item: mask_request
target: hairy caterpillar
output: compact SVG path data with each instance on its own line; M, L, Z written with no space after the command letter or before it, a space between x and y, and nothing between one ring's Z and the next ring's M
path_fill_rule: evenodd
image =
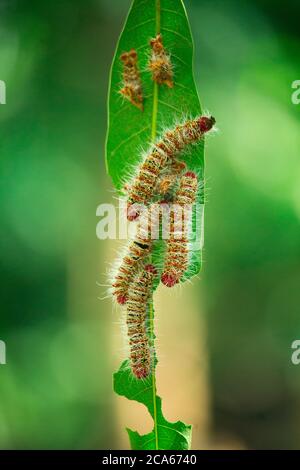
M152 73L152 80L161 85L164 84L171 88L173 87L173 74L172 65L170 57L166 52L162 42L162 37L160 33L155 38L150 41L150 45L152 49L151 57L149 63L149 68Z
M164 173L162 172L157 181L155 186L154 193L163 196L167 196L169 192L173 189L178 179L182 172L186 169L186 165L184 162L174 159Z
M167 250L164 268L161 278L162 283L168 287L172 287L179 282L180 279L188 267L188 240L186 234L186 228L183 223L182 210L187 205L191 205L195 202L198 184L196 175L192 172L186 172L181 178L179 188L176 194L175 201L175 205L178 205L177 211L175 206L170 215L170 235L168 242Z
M195 119L187 121L180 125L178 125L172 130L165 132L160 141L153 145L150 151L145 157L131 186L128 193L128 211L127 216L128 220L135 220L139 215L139 210L133 205L143 204L147 204L151 199L155 190L155 184L163 169L181 152L189 145L198 142L207 132L211 130L215 123L214 117L200 116Z
M150 374L151 366L151 358L149 342L147 334L146 321L148 301L151 294L153 278L156 274L156 270L154 266L149 263L143 270L133 281L128 291L127 310L127 323L130 351L131 370L135 377L139 379L145 378Z
M115 277L113 285L113 294L115 297L117 302L122 305L126 303L127 299L128 290L133 279L140 267L142 262L150 252L152 247L153 239L157 237L157 232L159 224L160 210L160 204L153 204L149 209L144 211L141 216L138 224L135 237L129 245L127 253L124 257Z
M123 63L123 86L120 92L124 97L130 101L133 105L137 107L141 110L143 110L143 98L141 80L139 71L137 65L137 53L133 48L131 51L123 53L120 58Z

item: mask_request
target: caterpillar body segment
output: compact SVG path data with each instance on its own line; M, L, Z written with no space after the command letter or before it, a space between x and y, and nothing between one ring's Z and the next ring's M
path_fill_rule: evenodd
M113 294L120 305L124 305L126 303L128 290L134 276L138 270L143 259L149 254L150 250L150 243L144 243L142 244L135 240L131 242L128 248L128 252L123 259L121 265L118 270L118 272L112 285L113 289Z
M184 230L182 213L178 210L172 209L170 213L170 229L169 238L167 241L167 249L163 272L161 278L162 283L168 287L172 287L177 284L188 266L188 240Z
M123 53L120 58L123 64L123 86L119 92L136 107L143 111L143 97L141 80L140 75L138 68L137 61L137 53L133 48L131 51Z
M128 250L124 257L115 277L113 285L113 294L117 302L122 305L126 303L127 299L128 290L132 281L145 259L150 253L152 248L153 240L158 237L160 214L160 208L159 204L154 204L147 210L143 211L138 224L135 236L129 245Z
M174 160L188 145L199 142L207 132L211 130L215 123L214 117L201 116L193 120L189 120L180 125L178 125L172 130L165 132L160 141L155 144L148 155L146 155L130 188L128 194L128 212L127 216L128 220L136 220L139 216L139 210L132 206L139 204L148 204L151 200L155 192L155 184L164 169L169 165L171 165Z
M182 177L180 181L180 186L175 198L175 203L181 206L190 205L194 204L196 200L197 191L198 187L198 178L194 172L188 171Z
M191 172L187 172L181 177L179 189L178 189L170 216L170 235L167 244L167 249L163 273L162 272L161 280L164 285L168 287L172 287L179 282L184 273L188 267L188 262L189 252L188 247L187 226L189 221L186 221L184 212L185 208L191 207L194 202L195 204L198 186L197 177L195 173Z
M159 33L155 38L150 41L150 45L152 50L151 57L149 63L149 68L152 73L152 80L160 85L166 84L170 88L172 88L174 84L173 81L173 69L171 61L170 56L166 51L164 47L162 41L162 37Z
M186 164L183 162L176 159L173 159L167 169L161 173L156 183L155 189L154 193L166 197L169 195L172 197L172 193L177 182L179 177L186 168Z
M154 148L150 154L145 159L141 166L140 166L138 174L130 188L128 195L128 206L127 217L129 221L135 220L139 217L140 213L138 206L147 204L153 196L155 184L163 168L166 166L168 157L166 153L161 151L157 148Z
M135 277L128 291L127 310L127 324L130 352L130 360L132 373L137 379L147 378L151 371L151 357L149 341L147 334L147 330L146 323L148 303L152 290L153 281L156 274L156 270L154 266L150 264L144 268L140 274Z

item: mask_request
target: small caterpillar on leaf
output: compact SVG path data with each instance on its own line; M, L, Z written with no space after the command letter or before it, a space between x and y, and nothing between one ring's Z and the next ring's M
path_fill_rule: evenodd
M137 53L133 48L131 51L123 53L120 58L123 63L123 86L119 92L134 105L138 108L143 111L143 98L141 80L140 75L137 64Z
M134 376L139 379L145 378L150 374L151 368L151 357L149 341L147 334L146 322L148 302L152 291L152 285L156 270L154 266L149 263L143 270L133 281L128 291L127 310L127 323L130 351L130 355L131 369Z
M188 145L199 142L207 132L211 130L215 123L214 117L200 116L195 119L187 121L180 125L178 125L172 130L165 132L162 137L157 143L153 145L150 151L145 157L143 162L140 166L137 174L128 192L128 207L127 216L128 220L135 220L139 215L139 210L133 206L137 204L146 204L150 202L155 190L155 185L159 176L164 168L173 161L176 156L185 149Z
M188 266L188 240L186 234L186 227L184 227L182 210L186 205L191 205L195 202L197 193L198 183L196 174L192 172L187 172L181 177L179 188L176 194L174 204L179 206L180 211L176 212L176 207L171 211L170 218L170 236L167 243L167 250L163 272L161 278L162 283L168 287L172 287L178 283Z
M150 252L152 247L153 239L158 234L155 233L158 229L160 213L160 204L153 204L149 209L144 211L141 216L139 221L134 239L129 245L127 254L124 257L115 277L113 285L113 295L115 296L117 303L122 305L126 303L127 299L128 290L133 279L140 267L141 263Z
M161 85L166 84L169 88L173 88L173 72L172 65L170 57L166 52L162 42L162 37L160 33L155 38L150 41L150 45L152 49L151 57L149 63L149 68L152 73L152 80Z

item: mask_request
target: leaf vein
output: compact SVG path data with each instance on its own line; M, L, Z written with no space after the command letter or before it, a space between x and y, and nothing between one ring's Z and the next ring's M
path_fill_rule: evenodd
M148 3L149 0L143 0L145 1L141 1L136 7L138 7L143 6L143 5Z
M152 383L150 386L144 389L139 391L137 394L132 396L133 397L129 399L131 400L136 400L137 397L141 394L143 394L149 390L153 389L152 388Z
M185 66L188 67L188 64L182 59L173 53L172 52L172 57L173 57L180 62Z
M181 113L180 109L175 106L161 100L159 100L159 102L160 104L168 107L176 111L176 112Z
M163 425L159 423L158 422L158 427L161 428L163 428L173 432L174 433L181 436L186 442L187 440L186 436L175 428L173 428L169 426ZM143 443L143 448L147 449L146 448L148 447L146 447L149 443L154 441L155 443L155 436L152 436L151 438ZM171 440L172 439L168 439L169 443Z
M144 132L148 129L149 129L149 125L135 133L130 135L127 139L125 139L118 144L111 152L112 157L120 147L127 143L131 140L136 137L140 134Z
M163 8L160 10L163 12L176 14L174 15L179 16L183 18L184 18L184 15L171 9Z
M194 94L189 88L182 84L178 82L176 82L176 86L177 86L183 89L187 90L187 92L188 92L192 95L194 96Z
M128 106L126 103L126 106L121 106L119 110L112 115L113 120L114 119L120 114L122 114L122 112L127 112L131 107L132 106L128 104Z
M151 18L143 22L137 24L127 30L127 32L130 32L142 26L151 22L155 22L155 18Z
M181 34L176 31L169 29L164 27L163 29L162 27L162 30L166 31L179 37L182 39L183 39L188 43L191 48L192 44L188 38Z

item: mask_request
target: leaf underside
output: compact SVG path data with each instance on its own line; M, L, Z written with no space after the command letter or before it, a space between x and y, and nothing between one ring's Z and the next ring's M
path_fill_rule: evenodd
M107 170L118 192L122 194L125 183L130 182L135 171L141 160L141 151L146 151L154 137L158 139L164 129L173 127L179 122L201 115L201 108L193 76L193 43L188 21L182 0L134 0L118 43L111 71L108 111L109 120L106 144L106 160ZM138 380L132 375L128 361L125 361L114 375L114 389L116 393L144 404L154 420L154 430L146 435L127 429L132 449L142 449L181 450L190 448L191 434L191 427L179 421L175 423L168 422L162 414L161 399L156 395L155 378L151 374L146 380ZM119 92L122 85L122 65L119 58L121 54L132 49L136 49L138 56L138 63L142 81L144 101L144 111L142 112L128 101L124 100ZM162 35L164 46L170 54L174 70L174 88L154 85L151 74L147 68L150 52L149 40L154 37L159 31ZM201 180L204 173L204 142L200 142L197 146L192 146L180 158L185 161L189 170L196 172ZM183 280L187 280L200 271L202 241L198 241L193 247L188 269ZM161 273L164 245L162 241L156 241L152 254L152 261ZM203 190L198 193L197 201L203 203Z

